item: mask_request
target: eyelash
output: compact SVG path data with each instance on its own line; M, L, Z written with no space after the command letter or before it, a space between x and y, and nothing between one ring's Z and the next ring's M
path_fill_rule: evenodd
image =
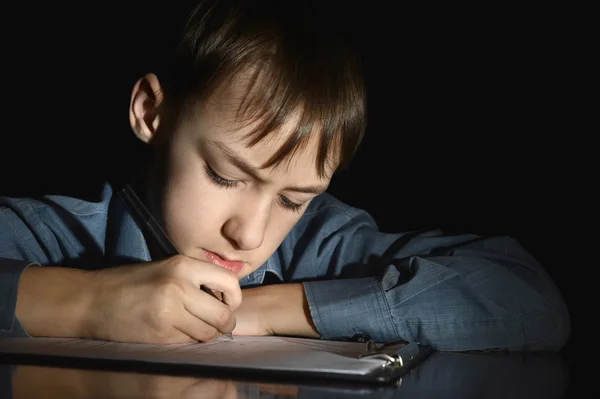
M210 181L219 186L225 188L233 188L237 186L238 182L222 178L206 163L205 170L206 174ZM299 212L304 204L298 204L291 201L286 197L280 195L279 198L280 198L279 202L282 207L290 211Z
M239 182L225 179L220 176L207 164L206 165L205 170L207 175L211 181L219 186L227 188L233 188L237 186Z
M286 209L290 210L294 212L299 212L301 209L303 205L302 204L298 204L291 201L286 197L280 195L279 198L280 205Z

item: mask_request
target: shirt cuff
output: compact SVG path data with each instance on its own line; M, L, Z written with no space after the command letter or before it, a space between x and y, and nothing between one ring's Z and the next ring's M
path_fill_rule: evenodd
M5 259L0 259L0 336L12 335L23 336L28 336L21 324L16 317L16 306L20 279L23 272L30 266L39 264L21 260Z
M348 279L304 282L303 285L313 323L323 339L350 339L356 335L365 335L377 342L391 342L399 339L397 332L394 325L392 315L382 287L380 281L374 278L362 278L358 279Z

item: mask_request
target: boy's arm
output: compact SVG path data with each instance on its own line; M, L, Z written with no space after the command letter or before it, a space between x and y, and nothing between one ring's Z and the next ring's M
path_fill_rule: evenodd
M154 262L143 261L115 267L92 268L103 259L101 249L90 239L85 246L78 238L90 238L91 230L84 231L75 223L55 223L56 212L40 203L7 200L0 197L0 270L2 281L0 288L0 337L29 336L78 337L126 342L161 343L173 343L210 340L234 328L235 320L231 314L241 303L241 293L237 277L231 272L218 266L182 255ZM197 288L202 285L223 293L226 304L212 297ZM97 237L103 232L95 230ZM86 255L94 251L93 257Z
M0 337L29 337L28 333L17 316L17 300L20 295L21 307L30 305L27 293L35 292L39 293L43 291L55 293L54 297L69 299L62 301L63 305L51 312L50 307L46 306L51 300L41 304L34 305L37 316L44 316L42 320L49 325L54 324L62 330L68 327L61 322L60 314L65 314L65 320L69 319L68 315L77 305L77 301L72 298L68 298L69 288L74 287L72 278L81 272L74 269L58 269L61 273L52 278L52 274L44 273L46 268L39 267L41 262L49 262L48 256L50 252L57 253L58 249L47 247L35 238L26 222L34 223L35 218L27 218L17 214L14 208L0 206L0 299ZM23 291L23 284L27 286ZM29 277L35 274L34 278Z
M570 331L569 315L561 296L550 278L543 269L515 240L505 237L484 238L472 235L444 235L438 232L391 234L380 232L368 214L334 202L315 210L295 232L296 236L284 243L279 257L288 268L290 282L300 281L305 295L301 304L295 295L287 298L283 286L261 286L262 302L284 311L270 321L272 325L281 325L293 313L299 318L305 308L309 317L297 334L312 335L306 325L313 325L315 330L325 339L350 338L359 333L381 342L404 339L432 346L440 350L473 350L499 348L522 350L557 350L565 343ZM290 285L291 292L298 293L298 285Z

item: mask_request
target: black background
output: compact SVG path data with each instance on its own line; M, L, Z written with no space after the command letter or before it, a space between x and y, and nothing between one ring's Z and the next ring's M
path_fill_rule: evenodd
M490 7L483 8L423 5L420 9L403 6L393 10L378 2L357 11L362 18L355 28L363 33L369 89L369 125L366 138L350 169L335 177L330 191L345 201L370 211L384 231L432 228L487 234L508 234L517 238L545 265L566 298L572 314L573 334L564 354L578 377L586 373L582 353L590 353L587 343L594 338L586 322L597 314L593 277L597 262L590 239L596 235L585 207L594 180L586 176L584 150L589 145L580 140L580 133L591 135L593 130L581 128L581 117L591 105L574 105L582 98L571 91L578 86L580 56L562 10ZM50 192L93 197L103 180L118 178L126 167L134 166L139 145L129 129L127 109L132 86L158 54L152 51L162 45L163 31L168 31L171 23L157 17L170 14L133 0L125 5L28 5L5 8L2 69L3 89L0 195L33 195Z

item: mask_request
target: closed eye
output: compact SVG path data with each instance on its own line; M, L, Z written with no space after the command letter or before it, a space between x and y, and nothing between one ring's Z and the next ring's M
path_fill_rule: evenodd
M205 172L210 181L220 187L227 188L233 188L237 186L239 182L234 180L225 179L218 174L207 164L205 164ZM292 201L288 198L282 195L279 195L279 203L284 209L289 210L295 212L299 212L302 208L304 204L299 204Z
M211 182L221 187L230 188L236 187L238 183L238 181L226 179L220 176L207 164L205 164L205 172Z
M291 211L298 212L300 211L303 205L304 204L298 204L294 202L293 202L286 197L282 195L279 196L280 200L279 201L281 206L286 209Z

